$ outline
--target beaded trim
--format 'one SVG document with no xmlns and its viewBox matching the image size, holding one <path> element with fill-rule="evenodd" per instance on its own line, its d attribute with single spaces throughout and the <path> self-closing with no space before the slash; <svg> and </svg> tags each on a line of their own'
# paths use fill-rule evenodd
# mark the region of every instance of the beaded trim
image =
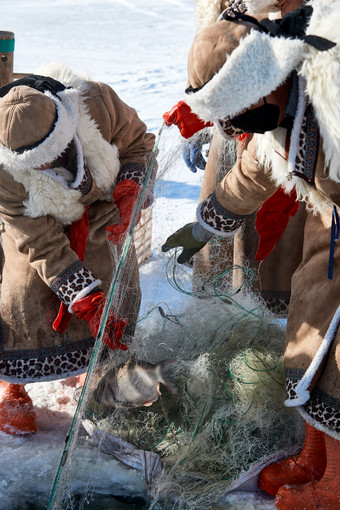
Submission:
<svg viewBox="0 0 340 510">
<path fill-rule="evenodd" d="M 308 104 L 305 111 L 302 123 L 297 154 L 296 157 L 294 170 L 292 171 L 292 175 L 296 176 L 306 181 L 311 186 L 315 187 L 315 173 L 318 155 L 319 142 L 320 138 L 319 128 L 315 117 L 313 108 L 311 104 Z"/>
</svg>

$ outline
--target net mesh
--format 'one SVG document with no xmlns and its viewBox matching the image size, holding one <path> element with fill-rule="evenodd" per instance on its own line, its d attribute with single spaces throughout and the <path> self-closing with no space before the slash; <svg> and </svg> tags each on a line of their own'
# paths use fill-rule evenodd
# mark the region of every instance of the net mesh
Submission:
<svg viewBox="0 0 340 510">
<path fill-rule="evenodd" d="M 263 302 L 251 289 L 258 274 L 249 266 L 232 266 L 232 240 L 214 238 L 208 245 L 209 255 L 208 265 L 197 261 L 193 267 L 179 265 L 176 260 L 178 253 L 162 255 L 164 264 L 156 279 L 158 286 L 170 285 L 179 297 L 175 306 L 169 306 L 166 299 L 143 308 L 135 327 L 121 340 L 129 346 L 128 351 L 107 351 L 100 340 L 110 308 L 122 316 L 136 286 L 136 276 L 132 268 L 136 259 L 133 243 L 134 223 L 120 251 L 113 247 L 112 253 L 117 269 L 112 279 L 107 306 L 102 317 L 102 327 L 95 346 L 84 386 L 76 391 L 78 405 L 55 479 L 48 510 L 83 508 L 86 501 L 86 494 L 74 505 L 72 498 L 79 474 L 79 459 L 84 453 L 84 444 L 90 440 L 81 425 L 88 422 L 102 435 L 91 455 L 95 456 L 106 436 L 121 441 L 120 455 L 128 442 L 135 450 L 156 454 L 162 468 L 145 475 L 149 507 L 202 509 L 218 503 L 241 476 L 265 457 L 300 442 L 302 435 L 302 424 L 297 413 L 284 407 L 285 392 L 283 360 L 284 325 L 264 307 Z M 179 158 L 182 148 L 176 145 L 171 148 L 165 161 L 160 157 L 157 187 Z M 119 385 L 131 384 L 131 394 L 139 394 L 139 406 L 130 406 L 125 392 L 123 401 L 117 398 Z M 161 393 L 152 405 L 142 405 L 149 397 L 148 391 L 158 385 Z M 235 157 L 235 147 L 231 144 L 223 154 L 231 164 Z M 88 473 L 88 493 L 95 490 L 94 474 Z M 119 377 L 132 359 L 127 380 Z M 104 393 L 112 396 L 113 404 L 101 397 Z M 139 468 L 148 471 L 145 461 Z"/>
</svg>

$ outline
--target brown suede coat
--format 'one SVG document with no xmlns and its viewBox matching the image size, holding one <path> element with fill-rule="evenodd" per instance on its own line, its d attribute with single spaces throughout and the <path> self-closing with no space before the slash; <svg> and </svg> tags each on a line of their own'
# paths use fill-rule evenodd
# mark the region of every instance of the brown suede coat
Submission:
<svg viewBox="0 0 340 510">
<path fill-rule="evenodd" d="M 292 278 L 292 293 L 287 324 L 285 355 L 285 363 L 289 385 L 295 384 L 299 381 L 314 358 L 324 338 L 333 317 L 340 304 L 340 243 L 335 243 L 333 279 L 328 279 L 332 213 L 332 203 L 324 212 L 316 214 L 308 213 L 304 231 L 302 259 Z M 266 172 L 256 161 L 256 144 L 254 139 L 249 141 L 242 155 L 233 168 L 216 187 L 216 194 L 219 201 L 227 210 L 239 214 L 251 214 L 270 196 L 275 192 L 276 186 L 272 180 L 270 172 Z M 310 384 L 311 397 L 305 406 L 300 407 L 302 415 L 315 426 L 340 438 L 339 420 L 327 422 L 327 414 L 333 417 L 340 410 L 340 330 L 338 329 L 327 355 L 323 357 L 322 364 Z M 323 197 L 327 197 L 339 210 L 340 204 L 340 184 L 330 180 L 327 176 L 322 150 L 320 145 L 315 174 L 315 185 L 317 190 Z M 321 405 L 323 410 L 321 419 L 318 411 Z M 294 240 L 292 235 L 291 245 L 294 252 Z M 288 395 L 294 399 L 294 390 Z M 278 272 L 280 270 L 278 258 Z"/>
<path fill-rule="evenodd" d="M 232 243 L 228 240 L 221 239 L 219 242 L 224 245 L 224 252 L 222 258 L 219 251 L 214 256 L 214 244 L 209 243 L 196 255 L 195 264 L 196 273 L 208 276 L 212 274 L 220 274 L 232 265 L 243 267 L 250 263 L 250 267 L 254 272 L 254 278 L 252 282 L 252 289 L 259 292 L 269 309 L 282 317 L 286 317 L 288 312 L 288 306 L 291 290 L 291 278 L 302 259 L 303 234 L 306 217 L 305 205 L 301 203 L 297 214 L 289 220 L 288 226 L 272 252 L 260 263 L 255 259 L 259 238 L 255 228 L 256 211 L 248 216 L 242 227 L 235 235 Z M 203 179 L 199 201 L 203 201 L 216 187 L 217 183 L 221 180 L 230 169 L 229 163 L 226 159 L 227 143 L 217 131 L 215 131 L 212 140 Z M 245 283 L 245 276 L 243 270 L 233 269 L 233 283 L 236 288 Z M 238 159 L 242 158 L 242 152 L 246 149 L 249 142 L 238 144 Z"/>
<path fill-rule="evenodd" d="M 24 382 L 64 377 L 85 371 L 94 341 L 86 322 L 73 316 L 65 333 L 57 333 L 52 330 L 52 324 L 58 312 L 60 301 L 50 288 L 51 282 L 71 264 L 77 260 L 77 255 L 70 247 L 68 229 L 49 215 L 33 218 L 24 215 L 23 204 L 28 196 L 23 185 L 15 181 L 10 174 L 0 168 L 0 218 L 2 222 L 2 271 L 1 302 L 0 377 L 11 382 Z M 147 155 L 151 153 L 154 143 L 154 135 L 147 133 L 145 124 L 138 118 L 136 111 L 125 104 L 109 86 L 101 83 L 88 82 L 83 88 L 90 117 L 95 120 L 102 136 L 106 141 L 118 147 L 121 166 L 127 163 L 144 163 Z M 105 227 L 118 221 L 120 216 L 111 198 L 104 197 L 94 182 L 92 188 L 80 201 L 88 205 L 89 233 L 84 264 L 102 283 L 101 288 L 107 292 L 114 273 L 116 261 L 122 246 L 113 247 L 113 257 L 108 243 Z M 139 310 L 140 294 L 138 270 L 134 247 L 129 253 L 126 263 L 128 271 L 123 274 L 124 296 L 117 312 L 128 320 L 128 328 L 133 329 Z"/>
</svg>

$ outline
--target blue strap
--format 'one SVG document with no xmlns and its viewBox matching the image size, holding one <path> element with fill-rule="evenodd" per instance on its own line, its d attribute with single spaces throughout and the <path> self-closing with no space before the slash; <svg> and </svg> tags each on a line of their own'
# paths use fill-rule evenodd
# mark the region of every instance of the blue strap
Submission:
<svg viewBox="0 0 340 510">
<path fill-rule="evenodd" d="M 335 242 L 339 239 L 340 225 L 339 215 L 338 215 L 336 207 L 334 205 L 333 210 L 332 216 L 331 235 L 331 243 L 330 248 L 329 263 L 328 278 L 331 279 L 333 278 L 333 270 L 334 256 Z"/>
</svg>

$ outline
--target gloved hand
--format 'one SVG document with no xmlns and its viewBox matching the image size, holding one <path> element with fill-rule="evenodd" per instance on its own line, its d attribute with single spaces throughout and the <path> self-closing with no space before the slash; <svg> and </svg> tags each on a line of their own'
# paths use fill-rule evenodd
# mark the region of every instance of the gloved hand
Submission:
<svg viewBox="0 0 340 510">
<path fill-rule="evenodd" d="M 69 231 L 70 241 L 70 245 L 71 249 L 75 251 L 81 261 L 84 261 L 86 247 L 89 231 L 89 220 L 87 210 L 89 206 L 85 206 L 85 210 L 83 215 L 81 219 L 76 221 L 71 224 Z M 68 306 L 62 301 L 59 308 L 58 314 L 52 325 L 53 330 L 63 333 L 66 329 L 72 316 L 72 314 L 68 312 Z"/>
<path fill-rule="evenodd" d="M 210 123 L 206 123 L 200 119 L 197 115 L 193 113 L 188 105 L 184 101 L 180 101 L 169 111 L 164 113 L 163 117 L 165 121 L 165 125 L 169 127 L 174 124 L 177 126 L 180 131 L 181 135 L 185 138 L 190 138 L 197 132 L 205 128 L 214 125 Z"/>
<path fill-rule="evenodd" d="M 107 226 L 106 231 L 110 232 L 108 239 L 115 244 L 119 243 L 123 240 L 127 230 L 129 227 L 136 206 L 138 202 L 138 197 L 141 191 L 140 187 L 136 182 L 131 179 L 127 179 L 120 182 L 115 189 L 113 193 L 113 199 L 119 211 L 121 223 Z M 136 224 L 139 222 L 141 215 L 141 211 L 139 211 Z"/>
<path fill-rule="evenodd" d="M 166 252 L 172 248 L 180 247 L 184 248 L 180 255 L 178 256 L 177 261 L 178 263 L 182 264 L 189 261 L 193 255 L 202 249 L 213 235 L 206 231 L 196 222 L 185 225 L 180 229 L 170 236 L 168 238 L 161 248 L 163 252 Z M 193 234 L 193 228 L 198 225 L 206 235 L 206 240 L 202 240 L 200 241 L 195 238 Z M 202 238 L 205 236 L 203 234 Z"/>
<path fill-rule="evenodd" d="M 83 319 L 87 321 L 90 327 L 92 335 L 96 338 L 98 333 L 101 316 L 105 305 L 105 293 L 101 291 L 98 291 L 83 298 L 73 304 L 71 308 L 79 319 Z M 126 350 L 129 348 L 126 345 L 120 342 L 125 328 L 127 324 L 127 321 L 110 310 L 102 338 L 103 343 L 109 348 L 113 350 L 116 349 Z"/>
<path fill-rule="evenodd" d="M 187 166 L 193 173 L 197 173 L 197 168 L 203 170 L 204 170 L 206 165 L 206 161 L 202 154 L 202 144 L 199 140 L 191 141 L 191 140 L 185 144 L 183 154 L 183 158 Z"/>
</svg>

